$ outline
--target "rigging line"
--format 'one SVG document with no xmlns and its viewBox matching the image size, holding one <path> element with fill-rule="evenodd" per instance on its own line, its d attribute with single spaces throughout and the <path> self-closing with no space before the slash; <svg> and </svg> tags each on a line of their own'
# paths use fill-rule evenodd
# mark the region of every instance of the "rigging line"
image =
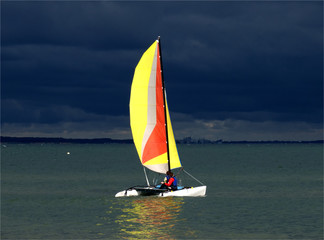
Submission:
<svg viewBox="0 0 324 240">
<path fill-rule="evenodd" d="M 143 165 L 143 168 L 146 180 L 147 184 L 147 186 L 151 186 L 150 185 L 147 175 L 145 167 Z"/>
<path fill-rule="evenodd" d="M 189 173 L 185 170 L 183 169 L 184 172 L 194 179 L 202 185 L 206 185 L 200 181 Z"/>
<path fill-rule="evenodd" d="M 182 166 L 177 173 L 174 175 L 177 176 L 181 174 L 181 173 L 184 169 Z"/>
</svg>

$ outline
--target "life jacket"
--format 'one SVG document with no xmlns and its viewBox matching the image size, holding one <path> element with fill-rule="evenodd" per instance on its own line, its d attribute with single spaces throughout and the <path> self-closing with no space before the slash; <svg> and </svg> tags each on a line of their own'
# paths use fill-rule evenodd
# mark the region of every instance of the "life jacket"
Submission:
<svg viewBox="0 0 324 240">
<path fill-rule="evenodd" d="M 174 180 L 172 184 L 172 186 L 177 187 L 177 180 L 175 176 L 172 177 Z"/>
<path fill-rule="evenodd" d="M 164 181 L 165 183 L 169 181 L 170 178 L 167 174 L 164 179 Z"/>
</svg>

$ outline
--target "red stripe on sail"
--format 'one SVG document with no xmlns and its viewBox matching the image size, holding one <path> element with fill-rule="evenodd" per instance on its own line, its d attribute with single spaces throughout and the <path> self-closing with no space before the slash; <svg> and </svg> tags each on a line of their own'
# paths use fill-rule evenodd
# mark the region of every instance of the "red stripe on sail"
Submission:
<svg viewBox="0 0 324 240">
<path fill-rule="evenodd" d="M 164 106 L 162 84 L 161 67 L 160 60 L 159 56 L 160 56 L 159 48 L 157 45 L 157 60 L 156 83 L 156 124 L 144 148 L 142 156 L 142 162 L 143 164 L 148 161 L 158 156 L 167 152 L 166 138 L 165 127 L 165 123 Z"/>
</svg>

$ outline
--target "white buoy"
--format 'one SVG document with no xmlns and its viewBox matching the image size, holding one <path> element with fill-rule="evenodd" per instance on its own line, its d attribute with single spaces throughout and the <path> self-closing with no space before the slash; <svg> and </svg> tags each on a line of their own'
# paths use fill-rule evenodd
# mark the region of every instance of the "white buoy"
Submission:
<svg viewBox="0 0 324 240">
<path fill-rule="evenodd" d="M 67 155 L 70 155 L 70 152 L 67 152 Z"/>
</svg>

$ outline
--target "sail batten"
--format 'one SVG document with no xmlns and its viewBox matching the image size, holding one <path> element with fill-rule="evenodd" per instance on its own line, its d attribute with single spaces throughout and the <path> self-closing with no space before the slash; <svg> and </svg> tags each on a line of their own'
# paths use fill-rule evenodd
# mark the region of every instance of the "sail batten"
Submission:
<svg viewBox="0 0 324 240">
<path fill-rule="evenodd" d="M 177 150 L 173 133 L 171 123 L 168 107 L 164 91 L 164 85 L 162 75 L 162 67 L 159 41 L 157 40 L 148 48 L 141 58 L 135 70 L 132 84 L 130 102 L 130 120 L 133 138 L 141 163 L 146 167 L 153 171 L 157 172 L 164 173 L 169 169 L 181 167 L 181 165 Z"/>
</svg>

